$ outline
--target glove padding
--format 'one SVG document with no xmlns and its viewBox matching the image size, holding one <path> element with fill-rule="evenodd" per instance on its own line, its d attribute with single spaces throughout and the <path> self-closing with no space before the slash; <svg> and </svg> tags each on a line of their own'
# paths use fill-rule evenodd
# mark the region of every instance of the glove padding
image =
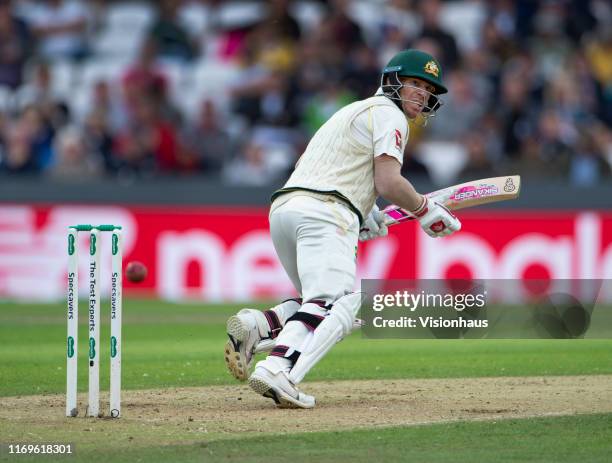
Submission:
<svg viewBox="0 0 612 463">
<path fill-rule="evenodd" d="M 461 229 L 461 223 L 457 217 L 448 209 L 443 205 L 436 201 L 424 197 L 424 203 L 415 211 L 410 212 L 419 222 L 423 230 L 431 237 L 440 237 L 447 236 Z"/>
<path fill-rule="evenodd" d="M 359 241 L 366 241 L 380 237 L 386 236 L 388 233 L 388 228 L 384 221 L 385 217 L 384 213 L 380 211 L 377 205 L 374 205 L 372 209 L 366 218 L 359 234 Z"/>
</svg>

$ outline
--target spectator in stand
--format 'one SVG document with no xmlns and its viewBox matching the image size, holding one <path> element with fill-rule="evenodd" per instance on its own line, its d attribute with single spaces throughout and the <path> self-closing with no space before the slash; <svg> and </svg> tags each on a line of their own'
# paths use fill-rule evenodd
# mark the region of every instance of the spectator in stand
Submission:
<svg viewBox="0 0 612 463">
<path fill-rule="evenodd" d="M 500 25 L 493 20 L 487 20 L 483 25 L 480 35 L 481 37 L 480 41 L 483 48 L 489 52 L 489 57 L 494 60 L 495 64 L 499 66 L 501 62 L 504 62 L 510 59 L 518 53 L 518 43 L 505 35 L 500 29 Z"/>
<path fill-rule="evenodd" d="M 70 59 L 81 59 L 87 55 L 87 38 L 88 10 L 86 3 L 79 0 L 43 0 L 26 13 L 33 31 L 38 40 L 38 54 L 47 60 Z"/>
<path fill-rule="evenodd" d="M 406 48 L 408 43 L 415 39 L 420 27 L 418 14 L 414 9 L 412 0 L 391 0 L 382 6 L 380 17 L 380 21 L 378 35 L 376 42 L 376 48 L 379 67 L 383 67 L 396 53 Z"/>
<path fill-rule="evenodd" d="M 127 69 L 122 78 L 123 90 L 123 97 L 128 110 L 144 97 L 150 97 L 154 94 L 167 87 L 167 81 L 164 74 L 160 72 L 156 63 L 157 49 L 157 45 L 153 40 L 147 39 L 143 44 L 136 61 Z"/>
<path fill-rule="evenodd" d="M 118 161 L 113 152 L 113 134 L 108 123 L 108 116 L 105 110 L 100 107 L 95 107 L 87 116 L 84 124 L 83 133 L 83 141 L 88 152 L 100 159 L 107 173 L 116 173 L 119 168 Z"/>
<path fill-rule="evenodd" d="M 595 83 L 592 77 L 588 72 L 586 68 L 586 63 L 581 55 L 577 54 L 568 60 L 564 67 L 548 82 L 543 91 L 543 95 L 544 103 L 555 108 L 562 118 L 568 121 L 571 125 L 576 125 L 592 118 L 596 111 L 597 107 L 596 97 L 597 98 Z"/>
<path fill-rule="evenodd" d="M 116 87 L 105 80 L 95 82 L 92 93 L 92 100 L 89 105 L 90 113 L 97 113 L 96 118 L 102 117 L 105 125 L 109 131 L 115 132 L 124 127 L 127 122 L 128 117 L 127 112 L 127 105 L 115 91 Z"/>
<path fill-rule="evenodd" d="M 117 168 L 117 172 L 119 176 L 125 178 L 137 176 L 151 176 L 156 170 L 155 161 L 153 136 L 152 132 L 149 128 L 129 126 L 129 128 L 117 134 L 113 142 L 113 153 L 116 158 L 113 163 Z"/>
<path fill-rule="evenodd" d="M 575 134 L 571 127 L 564 123 L 555 111 L 547 108 L 541 112 L 537 121 L 536 130 L 526 138 L 521 149 L 522 155 L 517 166 L 518 172 L 524 175 L 548 175 L 554 177 L 567 177 L 572 156 L 575 152 L 575 145 L 576 141 Z"/>
<path fill-rule="evenodd" d="M 379 85 L 380 67 L 377 60 L 377 56 L 371 48 L 364 44 L 351 51 L 349 59 L 344 64 L 342 82 L 350 92 L 356 95 L 357 99 L 363 99 L 373 95 L 376 91 Z"/>
<path fill-rule="evenodd" d="M 224 167 L 223 174 L 223 178 L 228 184 L 238 186 L 266 186 L 278 181 L 285 172 L 277 168 L 273 163 L 269 162 L 266 151 L 266 147 L 255 139 L 250 139 L 242 153 L 231 162 Z"/>
<path fill-rule="evenodd" d="M 306 107 L 303 116 L 303 124 L 308 134 L 312 135 L 337 111 L 351 102 L 356 100 L 356 96 L 348 90 L 337 80 L 328 80 L 322 87 L 317 95 L 312 98 L 310 102 Z"/>
<path fill-rule="evenodd" d="M 168 80 L 165 74 L 159 70 L 157 63 L 157 45 L 151 40 L 146 40 L 143 45 L 137 61 L 127 70 L 122 79 L 123 89 L 123 102 L 128 119 L 133 111 L 134 106 L 143 99 L 148 99 L 153 101 L 157 107 L 158 114 L 161 118 L 174 124 L 180 124 L 182 121 L 182 116 L 178 110 L 172 104 L 168 97 Z"/>
<path fill-rule="evenodd" d="M 494 103 L 493 110 L 500 121 L 500 136 L 503 141 L 503 150 L 506 156 L 512 158 L 520 157 L 522 145 L 527 137 L 533 137 L 536 125 L 537 111 L 533 104 L 530 93 L 532 81 L 530 74 L 521 61 L 508 66 L 502 76 L 499 103 Z"/>
<path fill-rule="evenodd" d="M 434 139 L 455 140 L 463 138 L 477 126 L 480 119 L 484 116 L 488 103 L 485 95 L 478 94 L 481 88 L 477 87 L 472 75 L 467 73 L 464 69 L 459 68 L 449 74 L 446 80 L 449 90 L 449 95 L 445 100 L 443 111 L 436 115 L 435 123 L 428 127 L 428 134 Z"/>
<path fill-rule="evenodd" d="M 217 173 L 221 171 L 228 158 L 236 149 L 236 143 L 225 129 L 221 123 L 222 117 L 218 112 L 212 100 L 206 100 L 202 103 L 200 113 L 196 124 L 188 126 L 181 135 L 181 146 L 184 152 L 184 156 L 188 164 L 196 168 L 205 172 Z"/>
<path fill-rule="evenodd" d="M 174 127 L 160 117 L 158 108 L 153 100 L 144 97 L 135 102 L 131 122 L 117 137 L 115 141 L 115 151 L 120 170 L 138 173 L 152 173 L 157 172 L 161 173 L 176 172 L 182 167 L 179 157 L 177 135 Z"/>
<path fill-rule="evenodd" d="M 291 38 L 286 36 L 281 28 L 271 24 L 264 23 L 255 28 L 248 38 L 254 44 L 256 56 L 255 60 L 273 71 L 280 71 L 286 73 L 290 72 L 295 66 L 295 44 Z"/>
<path fill-rule="evenodd" d="M 590 129 L 589 133 L 594 141 L 597 151 L 602 159 L 606 161 L 608 166 L 607 170 L 608 174 L 612 174 L 612 130 L 603 123 L 595 123 Z"/>
<path fill-rule="evenodd" d="M 248 43 L 248 39 L 249 35 L 258 22 L 251 19 L 247 21 L 239 21 L 236 23 L 224 23 L 222 20 L 221 7 L 224 0 L 204 0 L 209 7 L 209 31 L 211 32 L 208 36 L 207 46 L 210 47 L 209 51 L 211 58 L 226 62 L 239 62 L 242 58 L 243 52 Z"/>
<path fill-rule="evenodd" d="M 609 131 L 601 123 L 587 126 L 581 128 L 575 154 L 571 160 L 569 175 L 569 179 L 571 184 L 579 186 L 588 186 L 599 182 L 610 177 L 611 169 L 611 165 L 605 160 L 606 150 L 612 150 L 612 138 Z"/>
<path fill-rule="evenodd" d="M 612 21 L 608 23 L 602 23 L 597 29 L 595 34 L 587 40 L 586 51 L 586 55 L 589 67 L 596 82 L 599 106 L 597 112 L 598 116 L 610 127 L 612 127 Z"/>
<path fill-rule="evenodd" d="M 534 23 L 535 33 L 529 41 L 529 51 L 533 58 L 533 62 L 536 67 L 538 76 L 546 80 L 554 78 L 554 75 L 562 69 L 574 50 L 574 46 L 564 33 L 564 29 L 565 19 L 568 13 L 561 2 L 543 2 L 538 10 L 534 19 Z"/>
<path fill-rule="evenodd" d="M 245 118 L 249 124 L 253 124 L 259 119 L 261 110 L 260 105 L 260 99 L 270 85 L 271 80 L 273 79 L 271 71 L 256 60 L 257 49 L 252 41 L 245 41 L 244 47 L 240 51 L 239 59 L 240 73 L 234 85 L 230 90 L 231 103 L 233 112 Z"/>
<path fill-rule="evenodd" d="M 155 46 L 158 56 L 162 58 L 186 62 L 192 61 L 198 55 L 198 50 L 196 42 L 190 37 L 188 32 L 180 23 L 178 15 L 181 4 L 180 0 L 160 0 L 158 8 L 158 13 L 157 18 L 149 32 L 149 37 Z"/>
<path fill-rule="evenodd" d="M 2 139 L 3 137 L 4 150 L 3 170 L 7 172 L 20 173 L 41 173 L 54 163 L 53 140 L 54 132 L 53 128 L 45 118 L 37 106 L 27 106 L 16 119 L 3 122 Z"/>
<path fill-rule="evenodd" d="M 472 131 L 465 134 L 462 140 L 468 157 L 468 161 L 460 173 L 459 178 L 468 180 L 488 177 L 497 175 L 495 167 L 487 150 L 487 144 L 485 136 L 478 131 Z"/>
<path fill-rule="evenodd" d="M 468 51 L 464 54 L 462 66 L 465 71 L 469 74 L 474 86 L 474 89 L 480 97 L 490 102 L 493 97 L 496 97 L 495 92 L 499 84 L 500 62 L 486 47 L 482 46 Z"/>
<path fill-rule="evenodd" d="M 489 14 L 489 23 L 499 36 L 509 40 L 513 40 L 517 32 L 517 12 L 515 2 L 511 0 L 495 0 L 491 2 L 488 2 Z"/>
<path fill-rule="evenodd" d="M 446 73 L 450 72 L 459 64 L 460 56 L 455 37 L 445 30 L 440 23 L 440 18 L 441 4 L 440 0 L 428 0 L 420 3 L 422 18 L 422 26 L 419 37 L 431 39 L 437 43 L 442 52 L 442 55 L 436 55 Z"/>
<path fill-rule="evenodd" d="M 22 123 L 16 122 L 4 128 L 3 133 L 2 155 L 0 157 L 0 172 L 11 174 L 33 174 L 39 171 L 34 158 L 29 132 L 26 126 Z"/>
<path fill-rule="evenodd" d="M 436 124 L 424 127 L 412 123 L 403 171 L 407 175 L 427 174 L 410 153 L 419 152 L 422 143 L 442 138 L 460 146 L 470 155 L 464 174 L 516 170 L 525 175 L 560 176 L 580 186 L 608 180 L 612 115 L 612 6 L 601 0 L 528 1 L 494 0 L 479 3 L 479 30 L 471 32 L 459 50 L 456 38 L 441 26 L 445 7 L 475 12 L 470 0 L 442 1 L 387 0 L 376 4 L 376 15 L 367 19 L 355 14 L 372 7 L 353 0 L 330 0 L 298 9 L 291 0 L 245 1 L 250 8 L 231 10 L 246 14 L 225 15 L 231 8 L 220 0 L 192 0 L 188 9 L 184 0 L 163 0 L 156 3 L 161 14 L 144 41 L 139 57 L 121 79 L 121 93 L 115 101 L 112 84 L 96 83 L 91 106 L 82 124 L 87 151 L 98 158 L 108 172 L 181 172 L 186 170 L 221 171 L 230 181 L 260 184 L 277 177 L 303 147 L 306 133 L 313 130 L 343 102 L 373 94 L 386 55 L 410 46 L 439 57 L 451 90 Z M 0 0 L 0 85 L 4 84 L 0 107 L 7 112 L 0 163 L 4 172 L 41 172 L 54 164 L 52 136 L 74 122 L 64 100 L 80 102 L 71 95 L 57 94 L 53 61 L 28 62 L 22 79 L 19 74 L 28 55 L 25 25 L 14 17 L 21 17 L 40 36 L 40 53 L 53 59 L 81 55 L 85 44 L 85 23 L 94 24 L 92 10 L 103 11 L 104 1 L 64 0 Z M 185 121 L 169 99 L 169 82 L 159 61 L 167 59 L 183 62 L 198 58 L 197 49 L 183 24 L 228 67 L 240 61 L 239 79 L 229 81 L 230 112 L 217 113 L 211 102 L 203 104 L 197 121 Z M 232 161 L 236 172 L 261 178 L 239 179 L 230 170 L 225 158 L 233 159 L 226 126 L 234 131 L 238 125 L 249 141 L 246 150 Z M 7 168 L 9 138 L 12 142 L 11 167 Z M 205 11 L 205 15 L 186 16 L 186 11 Z"/>
<path fill-rule="evenodd" d="M 378 67 L 383 67 L 396 54 L 407 47 L 407 44 L 411 41 L 403 28 L 394 24 L 384 24 L 380 33 L 380 43 L 377 47 Z"/>
<path fill-rule="evenodd" d="M 37 171 L 42 172 L 51 166 L 55 161 L 54 156 L 53 145 L 54 129 L 49 120 L 47 120 L 39 107 L 32 105 L 24 109 L 19 119 L 19 124 L 23 127 L 27 134 L 30 143 L 32 160 Z"/>
<path fill-rule="evenodd" d="M 0 0 L 0 86 L 6 86 L 14 90 L 23 83 L 23 71 L 25 64 L 31 53 L 32 40 L 29 28 L 23 20 L 16 17 L 13 13 L 12 0 Z"/>
<path fill-rule="evenodd" d="M 330 0 L 329 5 L 330 11 L 325 16 L 321 26 L 328 40 L 327 45 L 333 49 L 337 49 L 337 52 L 346 56 L 351 50 L 364 44 L 363 34 L 360 25 L 352 19 L 349 14 L 350 2 L 346 0 Z"/>
<path fill-rule="evenodd" d="M 323 40 L 320 34 L 314 33 L 305 38 L 297 52 L 296 59 L 297 66 L 291 77 L 291 91 L 294 96 L 294 108 L 298 114 L 303 115 L 306 108 L 310 103 L 311 99 L 315 97 L 321 90 L 327 81 L 332 79 L 337 80 L 340 78 L 339 69 L 328 64 L 324 50 Z"/>
<path fill-rule="evenodd" d="M 296 19 L 291 14 L 289 10 L 290 4 L 290 0 L 272 0 L 268 2 L 269 4 L 269 13 L 263 25 L 276 28 L 278 35 L 287 41 L 290 41 L 295 43 L 299 41 L 301 36 L 301 31 L 300 26 Z"/>
<path fill-rule="evenodd" d="M 275 42 L 276 30 L 269 30 L 259 27 L 252 32 L 241 53 L 242 63 L 242 69 L 241 74 L 231 90 L 232 103 L 234 112 L 246 118 L 250 125 L 262 124 L 267 125 L 292 127 L 297 125 L 299 116 L 296 107 L 293 103 L 296 96 L 290 86 L 290 76 L 294 65 L 293 50 L 287 47 L 274 45 L 275 50 L 268 49 L 266 43 Z"/>
<path fill-rule="evenodd" d="M 54 89 L 50 64 L 48 62 L 40 61 L 29 66 L 29 80 L 16 91 L 16 100 L 19 107 L 24 107 L 32 104 L 49 106 L 57 103 L 61 101 L 61 97 Z"/>
<path fill-rule="evenodd" d="M 57 92 L 54 86 L 51 70 L 49 63 L 41 62 L 34 65 L 33 70 L 29 73 L 33 76 L 28 84 L 22 85 L 16 93 L 17 109 L 33 108 L 37 111 L 53 133 L 60 129 L 70 121 L 71 116 L 69 108 L 67 104 L 64 100 L 64 96 Z"/>
<path fill-rule="evenodd" d="M 575 0 L 567 0 L 566 5 L 567 12 L 564 30 L 568 37 L 578 46 L 586 33 L 591 31 L 596 27 L 597 23 L 596 12 L 601 9 L 596 6 L 593 1 Z M 602 2 L 607 3 L 608 11 L 612 13 L 612 5 L 608 2 Z"/>
<path fill-rule="evenodd" d="M 101 31 L 105 27 L 107 19 L 107 12 L 109 5 L 109 0 L 86 0 L 88 7 L 88 32 L 90 36 L 94 36 Z"/>
<path fill-rule="evenodd" d="M 56 163 L 47 171 L 51 177 L 72 182 L 84 182 L 100 176 L 103 171 L 103 166 L 99 158 L 91 155 L 87 148 L 83 135 L 79 129 L 75 127 L 65 127 L 57 136 L 55 140 L 54 147 L 56 154 Z"/>
</svg>

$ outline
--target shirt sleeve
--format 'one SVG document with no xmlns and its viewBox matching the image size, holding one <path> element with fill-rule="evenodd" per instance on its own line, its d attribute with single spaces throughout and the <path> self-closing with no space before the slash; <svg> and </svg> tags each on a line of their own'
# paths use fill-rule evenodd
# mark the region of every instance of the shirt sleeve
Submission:
<svg viewBox="0 0 612 463">
<path fill-rule="evenodd" d="M 404 151 L 408 137 L 408 124 L 404 115 L 400 112 L 392 108 L 385 106 L 375 106 L 370 109 L 371 127 L 374 153 L 374 157 L 386 154 L 395 158 L 402 164 L 404 156 Z"/>
</svg>

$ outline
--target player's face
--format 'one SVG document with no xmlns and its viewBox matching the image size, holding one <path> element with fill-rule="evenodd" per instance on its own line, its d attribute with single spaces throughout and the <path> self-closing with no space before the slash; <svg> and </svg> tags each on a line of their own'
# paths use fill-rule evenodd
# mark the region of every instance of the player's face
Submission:
<svg viewBox="0 0 612 463">
<path fill-rule="evenodd" d="M 405 77 L 400 80 L 402 80 L 403 86 L 400 93 L 402 100 L 402 106 L 405 114 L 411 119 L 417 117 L 423 110 L 429 99 L 430 95 L 435 92 L 435 87 L 423 80 L 411 77 Z"/>
</svg>

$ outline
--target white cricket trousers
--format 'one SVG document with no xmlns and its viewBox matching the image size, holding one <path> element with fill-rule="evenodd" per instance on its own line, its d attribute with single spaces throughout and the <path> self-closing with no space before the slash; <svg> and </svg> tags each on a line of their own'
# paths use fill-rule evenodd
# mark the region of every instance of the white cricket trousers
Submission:
<svg viewBox="0 0 612 463">
<path fill-rule="evenodd" d="M 330 303 L 350 292 L 354 291 L 356 272 L 356 253 L 359 229 L 359 221 L 357 215 L 346 206 L 333 199 L 323 200 L 308 196 L 295 196 L 273 210 L 269 217 L 271 235 L 276 252 L 284 268 L 304 302 L 312 300 L 321 300 Z"/>
</svg>

